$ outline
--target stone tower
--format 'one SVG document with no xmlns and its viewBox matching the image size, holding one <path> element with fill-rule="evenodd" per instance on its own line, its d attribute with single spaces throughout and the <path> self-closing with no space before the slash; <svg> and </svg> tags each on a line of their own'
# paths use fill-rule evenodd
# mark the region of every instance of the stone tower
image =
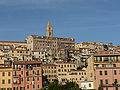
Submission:
<svg viewBox="0 0 120 90">
<path fill-rule="evenodd" d="M 53 37 L 53 30 L 52 25 L 49 20 L 47 25 L 46 32 L 46 36 L 49 37 Z"/>
</svg>

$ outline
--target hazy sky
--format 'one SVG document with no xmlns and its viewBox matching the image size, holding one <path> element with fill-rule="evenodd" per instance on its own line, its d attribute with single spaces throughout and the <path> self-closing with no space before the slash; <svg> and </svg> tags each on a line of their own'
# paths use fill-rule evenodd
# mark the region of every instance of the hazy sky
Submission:
<svg viewBox="0 0 120 90">
<path fill-rule="evenodd" d="M 53 25 L 54 32 L 54 36 L 57 37 L 63 37 L 76 38 L 76 43 L 87 41 L 102 42 L 107 43 L 120 44 L 120 0 L 0 0 L 0 41 L 7 41 L 5 40 L 14 41 L 24 41 L 24 40 L 27 36 L 32 34 L 35 35 L 45 35 L 46 25 L 48 21 L 49 19 Z"/>
</svg>

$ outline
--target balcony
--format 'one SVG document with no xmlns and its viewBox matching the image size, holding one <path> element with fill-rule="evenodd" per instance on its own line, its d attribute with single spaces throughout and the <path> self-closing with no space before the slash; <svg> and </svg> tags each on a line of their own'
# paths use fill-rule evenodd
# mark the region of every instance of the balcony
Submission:
<svg viewBox="0 0 120 90">
<path fill-rule="evenodd" d="M 102 84 L 104 85 L 100 85 L 100 87 L 120 87 L 120 84 Z"/>
<path fill-rule="evenodd" d="M 21 83 L 20 79 L 18 79 L 14 78 L 13 80 L 13 84 L 21 84 Z"/>
<path fill-rule="evenodd" d="M 20 78 L 22 76 L 20 75 L 13 75 L 13 78 Z"/>
<path fill-rule="evenodd" d="M 14 68 L 14 71 L 18 71 L 22 69 L 20 68 Z"/>
<path fill-rule="evenodd" d="M 101 60 L 103 61 L 99 60 L 101 61 L 94 61 L 94 63 L 119 63 L 120 61 L 112 60 Z"/>
</svg>

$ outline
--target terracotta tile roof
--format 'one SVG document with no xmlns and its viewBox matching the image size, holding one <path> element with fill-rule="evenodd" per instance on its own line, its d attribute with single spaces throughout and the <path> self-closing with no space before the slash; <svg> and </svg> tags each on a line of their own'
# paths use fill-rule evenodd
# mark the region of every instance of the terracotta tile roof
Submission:
<svg viewBox="0 0 120 90">
<path fill-rule="evenodd" d="M 96 69 L 120 69 L 120 67 L 96 67 Z"/>
<path fill-rule="evenodd" d="M 42 62 L 40 61 L 14 61 L 13 64 L 42 64 Z"/>
<path fill-rule="evenodd" d="M 23 42 L 15 41 L 0 41 L 0 42 L 7 43 L 25 43 L 27 42 Z"/>
<path fill-rule="evenodd" d="M 69 71 L 86 71 L 81 69 L 74 70 L 76 69 L 72 69 Z"/>
<path fill-rule="evenodd" d="M 56 66 L 58 65 L 52 64 L 43 64 L 43 66 Z"/>
<path fill-rule="evenodd" d="M 29 36 L 36 37 L 42 37 L 51 39 L 55 38 L 54 39 L 56 38 L 57 39 L 75 39 L 73 38 L 67 38 L 55 37 L 50 37 L 37 35 L 31 35 Z"/>
<path fill-rule="evenodd" d="M 12 67 L 0 67 L 0 69 L 12 69 Z"/>
<path fill-rule="evenodd" d="M 0 55 L 0 57 L 4 57 L 4 55 Z"/>
<path fill-rule="evenodd" d="M 58 64 L 75 64 L 77 63 L 71 62 L 55 62 Z"/>
<path fill-rule="evenodd" d="M 99 52 L 95 52 L 94 55 L 108 55 L 106 54 L 111 55 L 120 55 L 120 53 L 119 52 L 115 52 L 105 51 L 97 51 Z"/>
<path fill-rule="evenodd" d="M 43 50 L 33 50 L 35 51 L 31 51 L 34 52 L 46 52 Z"/>
</svg>

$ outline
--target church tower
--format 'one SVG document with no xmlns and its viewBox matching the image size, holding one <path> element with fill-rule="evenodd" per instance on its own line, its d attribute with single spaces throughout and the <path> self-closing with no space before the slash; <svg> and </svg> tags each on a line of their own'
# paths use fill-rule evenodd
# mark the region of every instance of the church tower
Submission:
<svg viewBox="0 0 120 90">
<path fill-rule="evenodd" d="M 49 20 L 47 25 L 46 32 L 46 36 L 49 37 L 53 37 L 53 30 L 52 25 Z"/>
</svg>

